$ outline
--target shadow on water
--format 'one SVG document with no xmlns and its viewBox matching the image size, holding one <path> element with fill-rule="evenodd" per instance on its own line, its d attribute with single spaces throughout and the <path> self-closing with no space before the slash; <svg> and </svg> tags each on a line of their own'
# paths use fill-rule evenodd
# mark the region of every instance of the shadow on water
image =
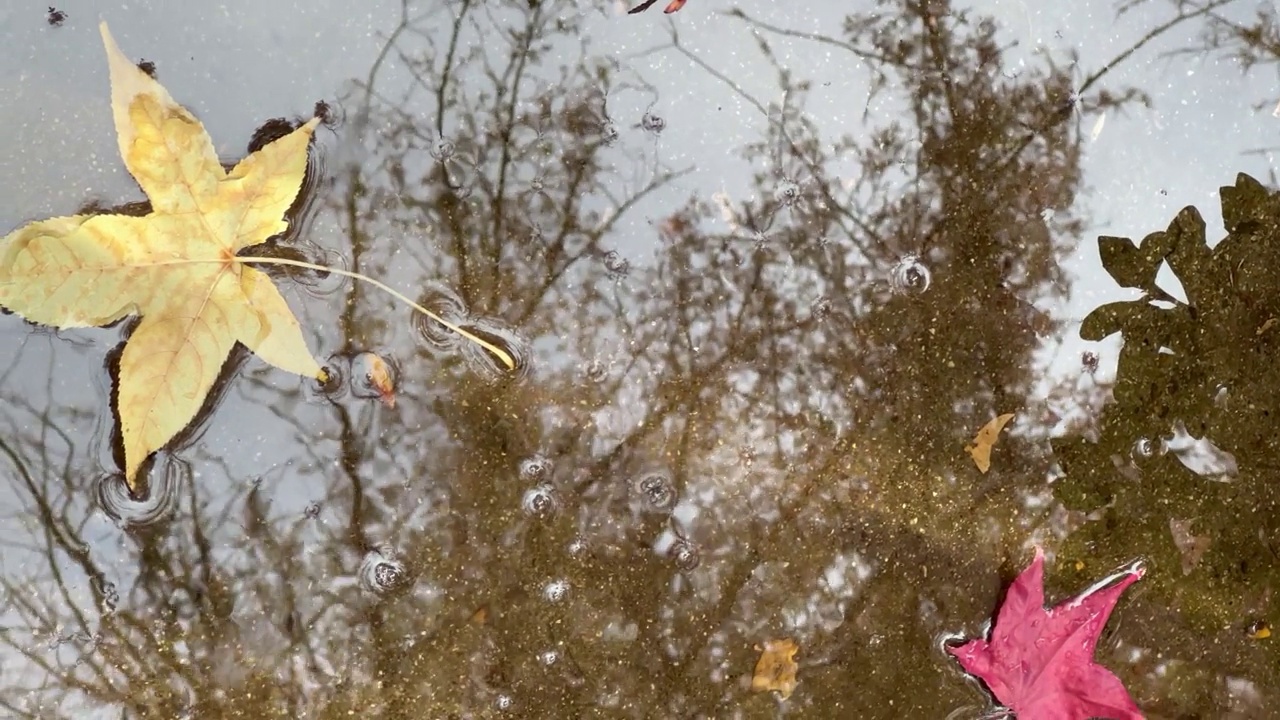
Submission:
<svg viewBox="0 0 1280 720">
<path fill-rule="evenodd" d="M 1145 44 L 1175 26 L 1207 27 L 1209 48 L 1269 63 L 1264 41 L 1197 6 L 1139 2 L 1156 19 L 1136 47 L 1090 66 L 1080 58 L 1008 66 L 995 20 L 939 2 L 887 1 L 827 36 L 782 29 L 740 10 L 714 20 L 728 33 L 752 33 L 777 85 L 765 101 L 673 31 L 661 51 L 741 100 L 761 131 L 741 144 L 742 187 L 722 192 L 691 180 L 702 158 L 662 152 L 670 130 L 698 113 L 656 105 L 654 85 L 611 55 L 574 42 L 594 20 L 566 0 L 407 10 L 368 75 L 322 112 L 344 119 L 320 139 L 292 232 L 261 252 L 322 262 L 337 247 L 343 268 L 380 277 L 517 358 L 517 370 L 357 283 L 290 298 L 315 305 L 337 380 L 310 388 L 235 354 L 196 423 L 150 465 L 150 497 L 130 497 L 120 484 L 109 374 L 77 393 L 0 374 L 0 462 L 23 534 L 10 537 L 0 582 L 4 653 L 0 705 L 15 717 L 183 717 L 446 718 L 979 717 L 994 706 L 942 650 L 942 637 L 978 634 L 1034 541 L 1053 549 L 1048 595 L 1061 599 L 1139 556 L 1151 569 L 1119 605 L 1097 654 L 1151 717 L 1262 717 L 1280 690 L 1274 641 L 1266 640 L 1280 539 L 1277 506 L 1280 195 L 1244 175 L 1222 192 L 1225 241 L 1190 208 L 1138 244 L 1105 236 L 1099 246 L 1107 274 L 1143 297 L 1096 308 L 1079 329 L 1085 341 L 1124 335 L 1114 378 L 1087 352 L 1078 373 L 1048 390 L 1039 351 L 1075 331 L 1060 312 L 1071 284 L 1062 263 L 1088 240 L 1079 210 L 1089 117 L 1145 110 L 1147 93 L 1112 81 Z M 774 47 L 797 39 L 822 48 L 823 62 L 870 70 L 872 103 L 898 108 L 833 138 L 807 112 L 815 86 Z M 2 318 L 23 354 L 73 353 L 103 363 L 121 330 L 52 331 Z M 798 644 L 798 684 L 787 699 L 751 688 L 759 649 L 786 638 Z M 397 402 L 353 391 L 354 358 L 372 350 L 391 360 Z M 1017 413 L 983 474 L 963 449 L 990 418 Z M 1180 298 L 1155 280 L 1166 263 L 1186 291 Z M 338 282 L 278 274 L 281 285 Z"/>
</svg>

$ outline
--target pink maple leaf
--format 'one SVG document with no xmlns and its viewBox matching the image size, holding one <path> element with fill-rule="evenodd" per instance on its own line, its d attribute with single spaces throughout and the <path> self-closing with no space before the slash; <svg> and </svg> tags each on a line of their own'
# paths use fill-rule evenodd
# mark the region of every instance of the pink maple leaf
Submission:
<svg viewBox="0 0 1280 720">
<path fill-rule="evenodd" d="M 1140 566 L 1122 573 L 1117 583 L 1099 585 L 1048 610 L 1044 606 L 1043 579 L 1044 552 L 1037 546 L 1033 562 L 1010 585 L 988 640 L 976 639 L 948 649 L 966 671 L 983 680 L 999 702 L 1014 712 L 1020 720 L 1087 720 L 1094 717 L 1115 720 L 1142 720 L 1140 710 L 1114 674 L 1092 659 L 1098 638 L 1122 592 L 1144 574 Z"/>
</svg>

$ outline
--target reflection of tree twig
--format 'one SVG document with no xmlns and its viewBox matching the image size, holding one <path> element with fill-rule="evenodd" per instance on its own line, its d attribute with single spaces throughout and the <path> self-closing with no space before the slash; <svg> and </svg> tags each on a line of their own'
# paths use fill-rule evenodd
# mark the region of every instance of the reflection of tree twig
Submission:
<svg viewBox="0 0 1280 720">
<path fill-rule="evenodd" d="M 1186 21 L 1209 14 L 1214 8 L 1228 4 L 1235 0 L 1212 0 L 1209 4 L 1189 12 L 1180 8 L 1177 15 L 1152 29 L 1102 66 L 1088 75 L 1076 90 L 1077 94 L 1083 95 L 1087 90 L 1100 81 L 1112 70 L 1139 50 L 1173 28 Z M 1020 155 L 1050 127 L 1065 121 L 1070 117 L 1071 108 L 1067 107 L 1058 111 L 1047 125 L 1043 125 L 1035 129 L 1032 134 L 1026 137 L 1003 158 L 992 165 L 991 172 L 1002 172 L 1007 170 L 1015 160 Z"/>
</svg>

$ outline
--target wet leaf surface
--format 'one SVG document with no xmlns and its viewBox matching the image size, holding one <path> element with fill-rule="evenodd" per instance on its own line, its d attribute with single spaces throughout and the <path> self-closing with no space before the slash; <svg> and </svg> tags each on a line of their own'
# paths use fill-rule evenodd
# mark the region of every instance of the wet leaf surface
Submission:
<svg viewBox="0 0 1280 720">
<path fill-rule="evenodd" d="M 1019 717 L 1041 720 L 1088 720 L 1093 717 L 1117 720 L 1138 720 L 1143 716 L 1117 676 L 1093 660 L 1098 637 L 1123 591 L 1144 574 L 1141 570 L 1121 573 L 1115 582 L 1095 588 L 1046 610 L 1044 606 L 1044 553 L 1038 546 L 1032 563 L 1013 581 L 1006 594 L 988 640 L 977 639 L 948 649 L 966 670 L 983 680 L 997 699 Z"/>
</svg>

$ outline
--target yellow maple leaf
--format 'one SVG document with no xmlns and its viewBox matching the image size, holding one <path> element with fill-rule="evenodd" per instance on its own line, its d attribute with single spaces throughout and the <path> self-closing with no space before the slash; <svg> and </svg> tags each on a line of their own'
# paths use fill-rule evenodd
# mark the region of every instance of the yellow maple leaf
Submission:
<svg viewBox="0 0 1280 720">
<path fill-rule="evenodd" d="M 309 351 L 296 318 L 267 275 L 247 265 L 236 253 L 287 229 L 284 215 L 295 199 L 304 177 L 309 142 L 318 120 L 313 120 L 240 161 L 229 173 L 222 168 L 206 130 L 192 114 L 176 103 L 162 86 L 127 59 L 102 22 L 100 27 L 109 64 L 114 121 L 123 162 L 151 201 L 153 211 L 148 216 L 84 215 L 49 219 L 26 225 L 0 240 L 0 305 L 34 322 L 66 328 L 106 325 L 134 313 L 142 317 L 121 355 L 118 400 L 127 484 L 136 489 L 138 469 L 147 457 L 170 441 L 197 413 L 236 341 L 270 364 L 299 375 L 322 379 L 325 373 Z"/>
</svg>

